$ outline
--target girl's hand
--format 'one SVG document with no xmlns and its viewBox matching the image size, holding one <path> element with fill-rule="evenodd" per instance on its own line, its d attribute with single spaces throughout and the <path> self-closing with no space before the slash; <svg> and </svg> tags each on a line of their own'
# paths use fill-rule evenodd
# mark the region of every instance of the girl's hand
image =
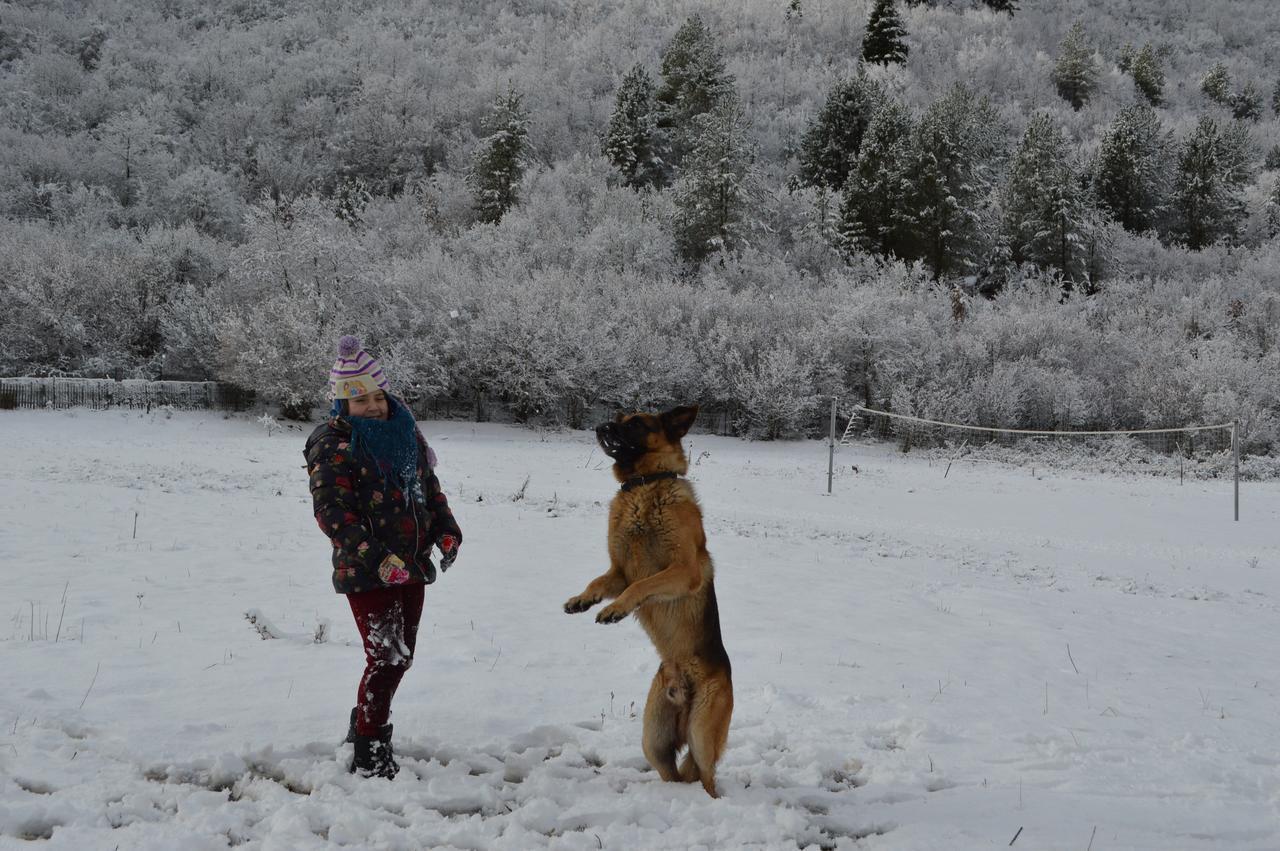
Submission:
<svg viewBox="0 0 1280 851">
<path fill-rule="evenodd" d="M 446 534 L 441 537 L 437 544 L 441 552 L 440 565 L 441 571 L 446 572 L 456 559 L 459 547 L 458 543 L 455 538 L 451 535 Z"/>
<path fill-rule="evenodd" d="M 389 554 L 383 560 L 378 570 L 379 576 L 384 583 L 390 585 L 396 585 L 403 584 L 411 578 L 403 560 L 393 554 Z"/>
</svg>

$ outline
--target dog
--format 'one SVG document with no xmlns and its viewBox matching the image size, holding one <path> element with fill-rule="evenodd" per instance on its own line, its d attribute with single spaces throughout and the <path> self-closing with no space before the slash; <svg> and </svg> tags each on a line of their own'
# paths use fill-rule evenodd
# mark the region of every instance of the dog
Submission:
<svg viewBox="0 0 1280 851">
<path fill-rule="evenodd" d="M 718 797 L 714 771 L 726 745 L 733 705 L 730 661 L 722 641 L 711 557 L 707 551 L 700 507 L 691 484 L 683 478 L 689 466 L 680 441 L 697 418 L 697 406 L 675 408 L 660 414 L 640 413 L 619 416 L 595 429 L 599 447 L 614 461 L 613 472 L 621 487 L 610 505 L 608 529 L 609 568 L 563 605 L 566 613 L 585 612 L 599 602 L 613 600 L 597 613 L 597 623 L 613 624 L 634 613 L 656 647 L 661 663 L 651 684 L 644 712 L 643 752 L 663 781 L 700 782 L 709 796 Z M 677 768 L 677 754 L 686 744 L 689 749 Z"/>
</svg>

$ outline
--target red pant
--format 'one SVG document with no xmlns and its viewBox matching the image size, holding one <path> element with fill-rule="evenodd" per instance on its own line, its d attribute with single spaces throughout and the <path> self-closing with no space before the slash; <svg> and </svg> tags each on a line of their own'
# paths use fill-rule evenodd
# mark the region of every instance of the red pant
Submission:
<svg viewBox="0 0 1280 851">
<path fill-rule="evenodd" d="M 366 665 L 357 696 L 357 734 L 374 737 L 390 718 L 392 699 L 403 675 L 411 665 L 423 606 L 424 584 L 415 584 L 380 589 L 347 595 L 363 644 L 366 656 Z"/>
</svg>

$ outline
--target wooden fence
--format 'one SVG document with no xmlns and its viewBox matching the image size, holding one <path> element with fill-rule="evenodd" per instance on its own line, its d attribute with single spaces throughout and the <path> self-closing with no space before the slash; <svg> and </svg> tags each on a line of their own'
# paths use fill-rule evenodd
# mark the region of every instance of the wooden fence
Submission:
<svg viewBox="0 0 1280 851">
<path fill-rule="evenodd" d="M 235 386 L 213 382 L 197 382 L 62 378 L 0 378 L 0 409 L 47 409 L 86 408 L 102 410 L 114 408 L 149 409 L 153 406 L 169 406 L 181 409 L 219 409 L 244 410 L 254 402 L 254 393 Z"/>
</svg>

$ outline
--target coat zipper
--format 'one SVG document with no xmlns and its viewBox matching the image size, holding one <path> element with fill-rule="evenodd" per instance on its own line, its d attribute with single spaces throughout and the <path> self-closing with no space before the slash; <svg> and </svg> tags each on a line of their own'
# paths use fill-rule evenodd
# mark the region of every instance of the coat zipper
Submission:
<svg viewBox="0 0 1280 851">
<path fill-rule="evenodd" d="M 429 584 L 431 581 L 424 568 L 418 562 L 421 534 L 418 515 L 418 505 L 416 499 L 411 491 L 406 494 L 408 495 L 410 506 L 414 521 L 415 529 L 415 535 L 413 561 L 414 565 L 419 571 L 424 581 Z M 420 470 L 415 470 L 415 477 L 420 478 Z"/>
</svg>

